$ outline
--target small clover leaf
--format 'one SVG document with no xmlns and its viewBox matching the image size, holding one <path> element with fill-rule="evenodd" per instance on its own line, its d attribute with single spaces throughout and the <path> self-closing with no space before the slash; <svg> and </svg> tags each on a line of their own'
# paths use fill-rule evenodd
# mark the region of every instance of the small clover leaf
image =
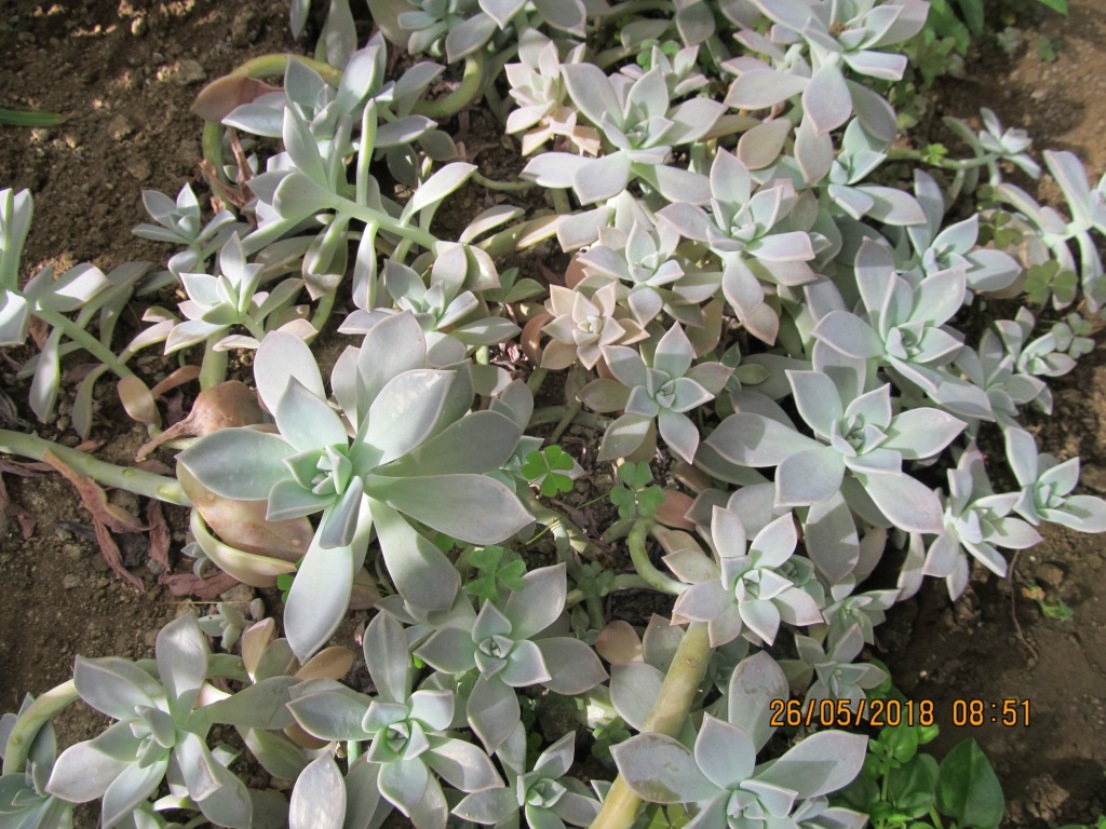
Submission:
<svg viewBox="0 0 1106 829">
<path fill-rule="evenodd" d="M 636 510 L 636 498 L 633 492 L 624 487 L 615 487 L 610 491 L 609 496 L 611 501 L 618 509 L 619 516 L 624 519 L 631 519 L 635 516 Z"/>
<path fill-rule="evenodd" d="M 608 723 L 598 725 L 593 729 L 592 734 L 594 741 L 591 748 L 591 755 L 601 762 L 609 766 L 613 765 L 613 758 L 611 754 L 611 747 L 617 745 L 630 738 L 631 733 L 622 719 L 616 717 Z"/>
<path fill-rule="evenodd" d="M 603 598 L 610 592 L 615 576 L 614 572 L 603 568 L 601 564 L 593 561 L 583 565 L 576 580 L 578 588 L 585 598 Z"/>
<path fill-rule="evenodd" d="M 637 493 L 638 509 L 638 513 L 640 517 L 649 518 L 654 517 L 657 511 L 663 502 L 665 497 L 664 492 L 659 486 L 651 486 Z"/>
<path fill-rule="evenodd" d="M 572 458 L 557 445 L 551 445 L 541 450 L 528 453 L 521 469 L 531 485 L 539 485 L 541 495 L 548 498 L 554 497 L 560 493 L 571 491 L 574 482 L 570 475 L 562 474 L 563 471 L 571 471 L 574 465 Z"/>
<path fill-rule="evenodd" d="M 618 478 L 625 486 L 615 486 L 609 493 L 610 501 L 618 508 L 619 516 L 624 519 L 643 518 L 650 518 L 654 516 L 664 500 L 664 491 L 658 486 L 648 486 L 653 479 L 648 463 L 635 464 L 627 461 L 618 468 Z"/>
<path fill-rule="evenodd" d="M 627 487 L 637 490 L 645 487 L 653 480 L 651 472 L 648 464 L 627 462 L 621 465 L 618 470 L 618 477 Z"/>
<path fill-rule="evenodd" d="M 497 545 L 491 545 L 468 553 L 468 561 L 480 574 L 469 581 L 464 588 L 467 593 L 490 601 L 497 599 L 502 586 L 513 592 L 522 588 L 526 567 L 525 563 L 519 555 L 513 551 Z"/>
<path fill-rule="evenodd" d="M 922 151 L 924 163 L 931 165 L 937 166 L 943 163 L 948 154 L 948 150 L 942 143 L 928 144 Z"/>
<path fill-rule="evenodd" d="M 296 574 L 294 573 L 283 573 L 278 575 L 276 579 L 276 586 L 281 592 L 281 599 L 282 603 L 286 604 Z M 295 564 L 297 571 L 302 565 L 304 559 L 301 557 Z"/>
</svg>

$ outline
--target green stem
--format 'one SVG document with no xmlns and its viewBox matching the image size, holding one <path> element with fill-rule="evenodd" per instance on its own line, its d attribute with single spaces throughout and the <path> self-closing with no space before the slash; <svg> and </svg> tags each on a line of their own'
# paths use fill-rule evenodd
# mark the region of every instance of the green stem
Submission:
<svg viewBox="0 0 1106 829">
<path fill-rule="evenodd" d="M 413 114 L 423 115 L 441 121 L 455 114 L 477 97 L 484 80 L 484 69 L 486 56 L 483 50 L 478 51 L 466 57 L 462 79 L 457 88 L 444 97 L 432 100 L 420 100 L 412 108 Z"/>
<path fill-rule="evenodd" d="M 72 469 L 105 485 L 129 491 L 138 495 L 182 506 L 191 506 L 191 502 L 181 488 L 177 480 L 135 468 L 118 466 L 100 460 L 83 452 L 31 435 L 0 429 L 0 452 L 41 460 L 49 451 Z"/>
<path fill-rule="evenodd" d="M 47 323 L 53 328 L 61 330 L 65 336 L 78 344 L 90 354 L 98 359 L 120 378 L 133 377 L 133 372 L 123 364 L 115 354 L 95 337 L 80 327 L 67 317 L 55 311 L 40 308 L 32 311 L 35 316 Z"/>
<path fill-rule="evenodd" d="M 432 250 L 439 240 L 431 232 L 403 223 L 399 220 L 365 205 L 361 205 L 349 199 L 338 197 L 340 201 L 340 210 L 366 223 L 375 223 L 381 231 L 389 232 L 416 243 L 428 250 Z"/>
<path fill-rule="evenodd" d="M 201 365 L 201 370 L 199 379 L 201 390 L 207 390 L 222 383 L 226 378 L 229 356 L 229 351 L 216 351 L 214 347 L 215 342 L 222 338 L 222 332 L 209 338 L 205 343 L 205 350 Z"/>
<path fill-rule="evenodd" d="M 936 829 L 943 829 L 944 825 L 936 808 L 937 807 L 931 807 L 929 815 L 931 820 L 935 828 Z"/>
<path fill-rule="evenodd" d="M 552 189 L 550 191 L 553 201 L 555 210 L 558 215 L 566 215 L 573 212 L 565 189 Z"/>
<path fill-rule="evenodd" d="M 362 748 L 360 742 L 354 740 L 346 742 L 346 749 L 348 764 L 350 766 L 362 755 Z"/>
<path fill-rule="evenodd" d="M 487 178 L 477 171 L 472 174 L 473 181 L 491 190 L 504 191 L 525 191 L 537 186 L 535 182 L 527 181 L 504 182 Z"/>
<path fill-rule="evenodd" d="M 201 142 L 202 157 L 212 167 L 218 180 L 225 184 L 230 183 L 224 171 L 224 159 L 222 143 L 224 128 L 220 122 L 208 120 L 203 123 Z"/>
<path fill-rule="evenodd" d="M 704 623 L 694 622 L 687 628 L 664 680 L 654 708 L 644 723 L 644 731 L 672 736 L 677 734 L 686 720 L 706 672 L 711 653 L 707 628 Z M 633 825 L 642 801 L 619 776 L 611 787 L 600 812 L 589 829 L 628 829 Z"/>
<path fill-rule="evenodd" d="M 585 601 L 585 605 L 591 628 L 598 631 L 603 629 L 606 624 L 606 616 L 604 610 L 602 599 L 597 596 L 588 596 Z"/>
<path fill-rule="evenodd" d="M 70 679 L 38 697 L 19 716 L 8 738 L 3 754 L 3 775 L 23 772 L 32 743 L 42 726 L 72 703 L 79 698 L 74 681 Z"/>
<path fill-rule="evenodd" d="M 997 161 L 998 157 L 990 154 L 972 159 L 955 160 L 931 158 L 920 151 L 911 149 L 900 148 L 887 151 L 887 161 L 894 161 L 905 160 L 922 162 L 938 168 L 960 171 L 973 169 L 986 166 Z"/>
<path fill-rule="evenodd" d="M 526 384 L 531 393 L 536 396 L 549 370 L 539 367 L 533 371 L 527 379 Z M 531 425 L 534 425 L 531 419 Z"/>
<path fill-rule="evenodd" d="M 533 413 L 528 427 L 532 427 L 548 423 L 558 423 L 564 418 L 571 407 L 565 406 L 549 406 L 536 409 Z M 596 429 L 605 429 L 612 419 L 591 413 L 578 410 L 571 420 L 577 424 Z"/>
<path fill-rule="evenodd" d="M 566 406 L 564 414 L 547 441 L 547 444 L 555 444 L 571 424 L 576 416 L 580 414 L 582 406 L 581 401 L 577 400 L 570 405 Z"/>
<path fill-rule="evenodd" d="M 289 60 L 294 59 L 317 72 L 327 81 L 337 84 L 341 79 L 342 71 L 323 61 L 304 56 L 285 53 L 270 53 L 249 59 L 232 71 L 231 75 L 242 75 L 259 79 L 284 75 L 286 71 Z"/>
<path fill-rule="evenodd" d="M 311 321 L 313 326 L 317 332 L 321 332 L 326 324 L 333 309 L 336 297 L 336 291 L 331 291 L 322 296 L 317 303 L 316 310 Z"/>
<path fill-rule="evenodd" d="M 649 589 L 650 585 L 646 581 L 636 574 L 618 574 L 614 579 L 610 587 L 610 591 L 638 589 Z M 585 600 L 585 594 L 579 589 L 574 589 L 568 592 L 565 604 L 566 608 L 574 606 Z"/>
<path fill-rule="evenodd" d="M 653 519 L 638 518 L 635 522 L 627 539 L 632 561 L 637 572 L 648 584 L 658 591 L 678 596 L 686 590 L 689 586 L 665 575 L 654 566 L 649 558 L 645 543 L 648 535 L 653 525 Z"/>
</svg>

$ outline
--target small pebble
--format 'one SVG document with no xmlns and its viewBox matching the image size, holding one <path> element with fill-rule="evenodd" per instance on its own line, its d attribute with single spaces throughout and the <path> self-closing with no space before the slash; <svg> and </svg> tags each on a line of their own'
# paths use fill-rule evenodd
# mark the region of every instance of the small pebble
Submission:
<svg viewBox="0 0 1106 829">
<path fill-rule="evenodd" d="M 116 141 L 120 140 L 129 136 L 134 132 L 134 126 L 126 117 L 121 114 L 117 114 L 110 121 L 107 128 L 109 136 Z"/>
<path fill-rule="evenodd" d="M 69 590 L 76 588 L 80 585 L 81 581 L 80 577 L 74 574 L 66 574 L 62 580 L 62 585 L 64 589 Z"/>
<path fill-rule="evenodd" d="M 126 171 L 132 176 L 141 182 L 148 180 L 152 174 L 152 168 L 149 160 L 143 157 L 140 157 L 131 161 L 126 164 Z"/>
<path fill-rule="evenodd" d="M 1064 578 L 1064 573 L 1061 568 L 1053 564 L 1041 564 L 1035 571 L 1036 578 L 1046 586 L 1054 589 L 1060 586 Z"/>
<path fill-rule="evenodd" d="M 1083 467 L 1080 478 L 1081 483 L 1088 488 L 1101 492 L 1106 492 L 1106 468 L 1096 465 L 1090 464 Z"/>
<path fill-rule="evenodd" d="M 220 595 L 220 600 L 224 602 L 237 602 L 242 604 L 240 611 L 246 612 L 248 604 L 254 599 L 253 589 L 247 585 L 242 584 L 238 584 L 228 590 Z"/>
</svg>

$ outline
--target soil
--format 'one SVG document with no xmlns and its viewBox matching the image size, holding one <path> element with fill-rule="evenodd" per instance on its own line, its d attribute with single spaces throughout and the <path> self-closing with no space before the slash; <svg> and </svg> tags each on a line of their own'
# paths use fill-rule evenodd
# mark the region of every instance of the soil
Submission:
<svg viewBox="0 0 1106 829">
<path fill-rule="evenodd" d="M 284 0 L 231 3 L 208 0 L 101 0 L 78 4 L 0 1 L 0 106 L 39 108 L 71 116 L 62 126 L 36 129 L 0 128 L 0 184 L 33 191 L 36 217 L 23 259 L 26 275 L 49 263 L 59 270 L 89 260 L 105 270 L 131 260 L 163 261 L 166 248 L 134 238 L 130 229 L 147 219 L 139 198 L 142 187 L 174 195 L 185 181 L 205 193 L 198 171 L 200 120 L 188 110 L 202 83 L 228 72 L 248 58 L 274 51 L 304 50 L 290 39 Z M 931 749 L 938 757 L 966 735 L 976 736 L 997 769 L 1009 802 L 1004 826 L 1031 829 L 1092 822 L 1106 805 L 1106 571 L 1103 539 L 1049 528 L 1042 545 L 1015 558 L 1007 581 L 978 575 L 960 602 L 951 604 L 941 584 L 929 584 L 917 598 L 897 607 L 879 632 L 880 656 L 891 665 L 898 684 L 916 700 L 933 699 L 943 731 Z M 0 528 L 0 710 L 15 710 L 26 690 L 39 693 L 70 677 L 74 655 L 150 657 L 157 629 L 190 605 L 161 585 L 162 567 L 149 558 L 145 534 L 121 538 L 124 565 L 146 587 L 142 593 L 109 570 L 71 485 L 53 473 L 13 474 L 6 466 L 3 479 L 14 507 L 24 510 Z M 973 118 L 981 105 L 992 107 L 1006 125 L 1027 127 L 1039 147 L 1072 150 L 1083 158 L 1094 181 L 1106 167 L 1106 11 L 1097 0 L 1072 0 L 1070 21 L 1049 16 L 1011 58 L 994 49 L 967 67 L 966 79 L 943 82 L 930 114 Z M 1100 350 L 1055 384 L 1055 416 L 1029 421 L 1044 448 L 1062 458 L 1082 456 L 1084 490 L 1106 496 L 1106 355 Z M 146 433 L 119 410 L 111 384 L 103 381 L 93 438 L 103 459 L 128 464 Z M 980 699 L 989 704 L 1014 699 L 1030 701 L 1030 726 L 953 728 L 950 717 L 954 700 Z M 31 353 L 17 349 L 0 355 L 0 405 L 0 419 L 34 421 L 26 406 L 27 383 L 16 380 L 14 367 Z M 55 422 L 21 427 L 75 445 L 64 399 Z M 168 510 L 174 570 L 188 571 L 178 552 L 184 539 L 180 511 Z M 1042 589 L 1050 608 L 1062 601 L 1074 614 L 1065 621 L 1044 613 L 1024 592 L 1031 585 Z M 63 722 L 63 744 L 88 737 L 101 726 L 88 718 Z M 138 365 L 151 380 L 167 369 L 153 356 Z M 1041 37 L 1060 47 L 1055 62 L 1041 60 Z M 254 592 L 240 586 L 226 598 L 246 602 Z M 144 506 L 121 498 L 119 504 L 145 516 Z"/>
</svg>

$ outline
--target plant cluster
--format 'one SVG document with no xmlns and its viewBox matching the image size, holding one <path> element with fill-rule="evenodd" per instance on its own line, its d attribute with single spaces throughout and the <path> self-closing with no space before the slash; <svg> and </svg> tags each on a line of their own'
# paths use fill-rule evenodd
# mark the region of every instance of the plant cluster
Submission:
<svg viewBox="0 0 1106 829">
<path fill-rule="evenodd" d="M 227 604 L 206 618 L 181 617 L 158 634 L 156 660 L 78 659 L 74 677 L 4 720 L 0 827 L 70 826 L 73 804 L 100 799 L 103 829 L 197 826 L 376 829 L 396 810 L 417 826 L 846 828 L 934 811 L 973 827 L 998 825 L 991 788 L 955 770 L 980 767 L 975 746 L 959 749 L 939 766 L 888 738 L 837 729 L 777 731 L 769 716 L 776 700 L 830 701 L 852 712 L 886 689 L 887 672 L 864 656 L 888 610 L 938 577 L 954 599 L 966 589 L 973 561 L 1003 577 L 1008 553 L 1035 545 L 1045 522 L 1087 532 L 1106 531 L 1106 501 L 1077 493 L 1080 461 L 1049 456 L 1021 424 L 1026 409 L 1051 411 L 1049 384 L 1089 351 L 1106 287 L 1095 236 L 1106 231 L 1106 180 L 1093 188 L 1072 153 L 1043 153 L 1067 207 L 1042 206 L 1009 176 L 1041 174 L 1026 135 L 984 110 L 982 131 L 950 119 L 966 157 L 896 149 L 897 114 L 881 91 L 902 78 L 931 8 L 925 0 L 626 0 L 367 0 L 377 32 L 359 44 L 348 0 L 331 0 L 315 57 L 256 58 L 201 93 L 206 171 L 220 208 L 209 218 L 193 192 L 143 194 L 152 221 L 135 232 L 174 246 L 165 269 L 129 262 L 106 274 L 88 264 L 22 281 L 19 256 L 33 218 L 29 192 L 0 192 L 0 342 L 22 346 L 33 319 L 45 337 L 26 367 L 34 414 L 49 421 L 59 391 L 61 359 L 81 350 L 96 363 L 78 387 L 73 424 L 82 436 L 95 427 L 94 385 L 112 372 L 125 410 L 151 432 L 143 453 L 178 449 L 173 477 L 112 465 L 32 435 L 0 429 L 0 450 L 49 462 L 79 484 L 107 529 L 127 519 L 103 497 L 105 485 L 190 508 L 188 555 L 253 587 L 286 589 L 282 619 L 250 620 Z M 586 470 L 555 442 L 573 422 L 595 430 L 598 463 L 617 463 L 616 522 L 598 536 L 582 529 L 558 500 Z M 482 96 L 524 155 L 517 182 L 482 175 L 450 133 L 452 115 Z M 77 698 L 114 720 L 101 735 L 57 752 L 49 720 Z M 351 607 L 373 610 L 361 644 L 369 681 L 350 685 L 354 651 L 329 643 Z M 668 612 L 637 628 L 617 616 L 616 595 L 627 590 L 668 594 Z M 127 364 L 151 346 L 195 360 L 152 389 Z M 163 431 L 156 398 L 171 384 L 195 381 L 201 389 L 189 418 Z M 153 297 L 143 330 L 120 350 L 115 325 L 132 297 Z M 1037 308 L 983 325 L 965 325 L 990 298 L 1023 298 Z M 285 786 L 253 791 L 234 772 L 244 753 Z M 554 372 L 565 371 L 566 405 L 536 408 L 535 394 Z M 590 742 L 610 773 L 580 780 L 575 751 Z M 252 388 L 227 376 L 231 351 L 251 355 Z M 564 272 L 547 279 L 528 251 L 538 245 Z M 495 196 L 458 222 L 461 197 Z M 293 29 L 304 27 L 307 0 L 293 0 Z M 1005 457 L 985 458 L 979 440 L 1005 445 Z M 319 342 L 338 343 L 323 368 Z M 653 486 L 657 458 L 672 472 Z M 532 432 L 556 422 L 548 442 Z"/>
</svg>

